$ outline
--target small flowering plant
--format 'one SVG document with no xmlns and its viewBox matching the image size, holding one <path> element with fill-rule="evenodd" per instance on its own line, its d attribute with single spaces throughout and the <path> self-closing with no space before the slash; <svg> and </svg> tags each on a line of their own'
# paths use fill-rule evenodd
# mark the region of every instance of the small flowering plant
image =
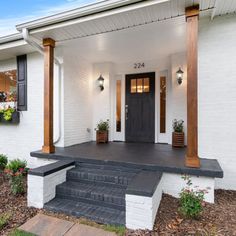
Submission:
<svg viewBox="0 0 236 236">
<path fill-rule="evenodd" d="M 181 193 L 180 194 L 180 204 L 179 211 L 184 217 L 189 218 L 198 218 L 200 215 L 202 213 L 204 204 L 203 205 L 205 194 L 207 194 L 210 188 L 204 189 L 199 189 L 198 185 L 193 187 L 193 184 L 190 176 L 186 175 L 185 175 L 181 177 L 186 183 L 186 187 L 182 189 Z"/>
<path fill-rule="evenodd" d="M 25 170 L 22 168 L 21 168 L 16 172 L 15 172 L 9 169 L 6 169 L 5 172 L 9 178 L 9 182 L 11 187 L 11 192 L 15 195 L 24 193 L 25 189 L 24 188 L 24 184 L 23 177 L 24 179 Z"/>
<path fill-rule="evenodd" d="M 12 193 L 15 195 L 24 193 L 25 189 L 24 188 L 24 177 L 27 173 L 26 162 L 18 159 L 17 159 L 9 162 L 9 163 L 6 167 L 5 172 L 9 179 L 10 184 Z"/>
</svg>

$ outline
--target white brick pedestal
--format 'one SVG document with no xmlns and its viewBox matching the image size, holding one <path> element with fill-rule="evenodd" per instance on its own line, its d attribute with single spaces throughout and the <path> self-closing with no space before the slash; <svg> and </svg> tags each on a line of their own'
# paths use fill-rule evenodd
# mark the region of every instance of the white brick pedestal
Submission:
<svg viewBox="0 0 236 236">
<path fill-rule="evenodd" d="M 32 174 L 29 173 L 28 178 L 28 194 L 27 199 L 29 208 L 30 207 L 43 208 L 44 204 L 48 202 L 54 198 L 56 193 L 56 186 L 66 181 L 66 174 L 68 170 L 74 167 L 75 166 L 70 166 L 63 169 L 57 171 L 45 176 L 40 176 Z"/>
<path fill-rule="evenodd" d="M 147 229 L 152 230 L 153 228 L 154 223 L 157 211 L 161 200 L 162 194 L 162 188 L 161 183 L 159 183 L 152 197 L 140 196 L 136 195 L 126 194 L 126 227 L 130 229 Z"/>
</svg>

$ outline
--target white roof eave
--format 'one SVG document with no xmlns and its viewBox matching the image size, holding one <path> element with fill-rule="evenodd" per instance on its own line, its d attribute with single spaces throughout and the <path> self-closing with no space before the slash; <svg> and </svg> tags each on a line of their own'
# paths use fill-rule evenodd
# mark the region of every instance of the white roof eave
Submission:
<svg viewBox="0 0 236 236">
<path fill-rule="evenodd" d="M 152 1 L 158 2 L 169 1 L 167 0 L 148 0 L 144 1 L 138 0 L 105 0 L 74 9 L 60 13 L 45 17 L 35 20 L 28 22 L 22 24 L 16 25 L 16 29 L 21 32 L 23 28 L 27 28 L 29 30 L 55 24 L 73 19 L 82 17 L 99 13 L 117 8 L 139 2 L 154 2 Z"/>
<path fill-rule="evenodd" d="M 8 35 L 1 37 L 0 38 L 0 45 L 3 44 L 9 43 L 12 42 L 18 41 L 23 39 L 23 37 L 21 33 L 18 33 L 14 34 Z"/>
</svg>

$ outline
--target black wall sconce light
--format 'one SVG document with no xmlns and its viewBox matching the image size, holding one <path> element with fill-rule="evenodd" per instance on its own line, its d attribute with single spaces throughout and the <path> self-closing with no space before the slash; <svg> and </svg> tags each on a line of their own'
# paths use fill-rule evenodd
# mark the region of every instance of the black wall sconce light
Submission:
<svg viewBox="0 0 236 236">
<path fill-rule="evenodd" d="M 103 91 L 104 89 L 104 79 L 101 74 L 100 77 L 97 79 L 99 84 L 100 90 Z"/>
<path fill-rule="evenodd" d="M 176 71 L 177 81 L 179 85 L 181 85 L 183 80 L 183 76 L 184 72 L 182 71 L 180 67 L 179 68 L 177 72 Z"/>
</svg>

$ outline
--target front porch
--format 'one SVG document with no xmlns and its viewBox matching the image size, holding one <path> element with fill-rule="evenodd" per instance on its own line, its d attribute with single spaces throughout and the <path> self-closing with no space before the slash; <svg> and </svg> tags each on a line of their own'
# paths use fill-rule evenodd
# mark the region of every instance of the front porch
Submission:
<svg viewBox="0 0 236 236">
<path fill-rule="evenodd" d="M 123 28 L 110 31 L 98 31 L 90 35 L 68 37 L 65 33 L 62 38 L 56 28 L 43 35 L 39 32 L 32 34 L 43 46 L 44 62 L 44 136 L 42 152 L 50 154 L 55 153 L 55 146 L 63 147 L 95 140 L 95 129 L 99 120 L 109 120 L 110 129 L 109 133 L 110 141 L 119 141 L 161 143 L 171 143 L 171 123 L 175 118 L 185 120 L 184 129 L 187 147 L 184 166 L 189 167 L 201 168 L 198 152 L 198 59 L 198 20 L 200 13 L 199 5 L 187 5 L 183 9 L 185 13 L 180 19 L 174 19 L 153 21 L 148 24 L 144 22 L 136 28 Z M 58 100 L 57 102 L 54 95 L 56 89 L 54 64 L 58 65 L 58 74 L 62 71 L 63 91 L 58 91 Z M 183 68 L 185 73 L 184 80 L 181 76 L 181 83 L 176 81 L 176 72 Z M 152 8 L 149 4 L 138 7 L 144 10 Z M 133 11 L 138 15 L 137 9 L 123 9 L 128 12 Z M 54 106 L 58 102 L 58 114 L 54 111 Z M 102 87 L 98 86 L 99 78 L 102 78 Z M 82 26 L 74 21 L 73 25 Z M 59 130 L 56 136 L 56 129 L 57 125 Z M 153 5 L 159 4 L 152 1 Z"/>
<path fill-rule="evenodd" d="M 198 135 L 198 23 L 200 12 L 199 5 L 187 5 L 183 7 L 185 14 L 179 19 L 172 19 L 147 23 L 145 21 L 136 28 L 123 28 L 110 31 L 96 30 L 91 35 L 77 36 L 73 34 L 79 29 L 71 31 L 72 37 L 65 34 L 61 35 L 57 28 L 42 35 L 39 31 L 32 35 L 44 46 L 44 137 L 42 150 L 30 153 L 34 157 L 56 161 L 58 162 L 31 170 L 28 182 L 29 190 L 28 205 L 73 215 L 86 217 L 100 223 L 123 225 L 132 229 L 152 229 L 163 192 L 178 197 L 185 184 L 181 175 L 186 174 L 191 176 L 193 184 L 201 189 L 209 189 L 205 201 L 214 203 L 215 178 L 223 178 L 223 172 L 217 160 L 199 158 Z M 182 149 L 173 149 L 171 145 L 172 122 L 175 118 L 184 120 L 185 124 L 184 129 L 187 147 Z M 97 145 L 93 142 L 96 138 L 97 124 L 101 121 L 109 120 L 109 144 Z M 62 72 L 62 91 L 58 90 L 58 115 L 54 109 L 55 101 L 54 61 L 58 66 L 58 73 Z M 182 67 L 186 74 L 177 82 L 176 77 Z M 69 22 L 78 27 L 82 25 L 78 22 Z M 68 30 L 72 28 L 68 25 L 62 27 Z M 133 9 L 134 13 L 139 15 L 138 9 Z M 152 6 L 144 6 L 151 11 Z M 61 129 L 58 136 L 54 134 Z"/>
<path fill-rule="evenodd" d="M 215 178 L 223 178 L 223 172 L 217 160 L 211 159 L 200 159 L 201 164 L 201 168 L 190 168 L 185 166 L 185 161 L 184 156 L 186 149 L 174 149 L 171 145 L 161 144 L 139 143 L 109 142 L 108 144 L 97 144 L 94 142 L 90 142 L 67 147 L 57 147 L 54 153 L 47 154 L 41 151 L 32 152 L 31 156 L 44 160 L 57 160 L 54 163 L 30 170 L 28 180 L 28 205 L 40 208 L 45 208 L 51 211 L 60 212 L 78 217 L 82 216 L 97 222 L 102 223 L 116 225 L 124 225 L 128 228 L 133 229 L 152 229 L 160 202 L 162 197 L 162 193 L 166 193 L 179 198 L 179 194 L 185 186 L 185 181 L 181 178 L 183 174 L 188 174 L 191 178 L 194 186 L 199 186 L 199 189 L 208 189 L 205 198 L 206 202 L 214 203 L 214 196 Z"/>
<path fill-rule="evenodd" d="M 48 154 L 41 151 L 35 151 L 31 153 L 31 156 L 40 158 L 44 158 L 60 160 L 73 160 L 77 162 L 99 163 L 103 163 L 115 165 L 119 165 L 144 169 L 153 170 L 164 172 L 202 176 L 216 177 L 221 178 L 223 177 L 223 172 L 217 160 L 213 159 L 200 159 L 201 164 L 201 168 L 194 168 L 186 167 L 185 162 L 185 156 L 186 148 L 174 148 L 170 145 L 164 144 L 138 143 L 110 142 L 107 144 L 101 144 L 97 145 L 96 142 L 89 142 L 85 143 L 67 147 L 57 147 L 54 153 Z"/>
</svg>

